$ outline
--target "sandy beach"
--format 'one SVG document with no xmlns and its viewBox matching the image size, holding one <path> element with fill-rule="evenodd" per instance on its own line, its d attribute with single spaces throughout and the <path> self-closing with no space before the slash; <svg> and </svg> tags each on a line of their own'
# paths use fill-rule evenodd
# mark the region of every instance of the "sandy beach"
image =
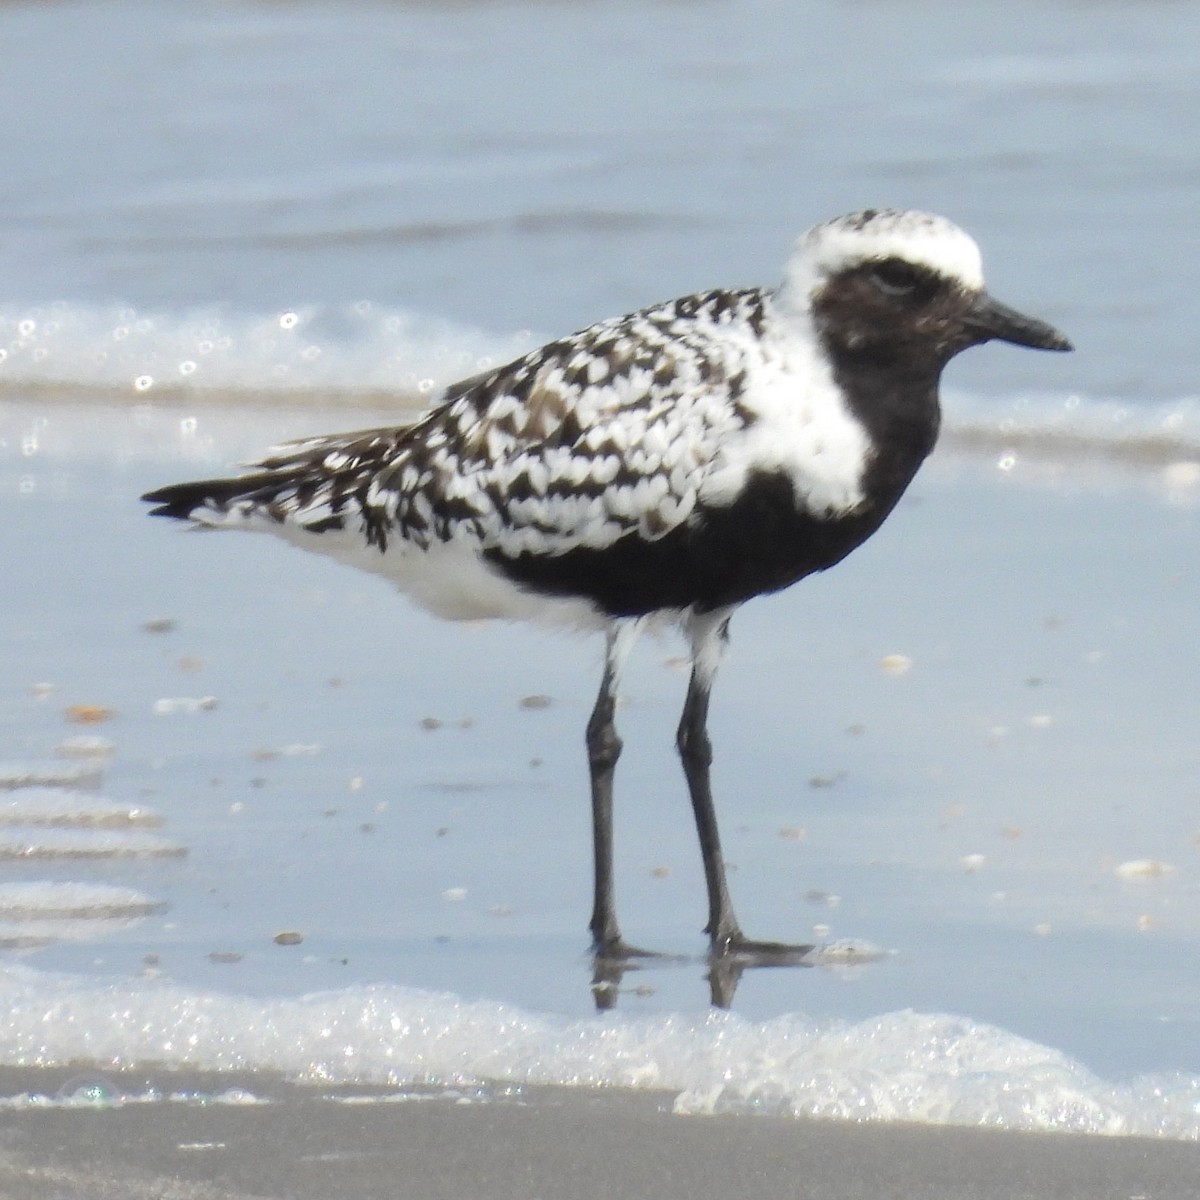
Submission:
<svg viewBox="0 0 1200 1200">
<path fill-rule="evenodd" d="M 487 1099 L 397 1097 L 367 1089 L 314 1091 L 263 1080 L 173 1074 L 130 1078 L 128 1087 L 207 1092 L 247 1084 L 264 1103 L 254 1105 L 169 1103 L 133 1104 L 104 1111 L 0 1112 L 0 1194 L 9 1200 L 312 1200 L 376 1200 L 381 1197 L 446 1200 L 475 1195 L 495 1200 L 688 1200 L 693 1197 L 788 1196 L 832 1200 L 1192 1200 L 1200 1174 L 1200 1146 L 1147 1140 L 746 1117 L 687 1118 L 671 1115 L 668 1096 L 576 1089 L 531 1089 Z M 27 1074 L 0 1071 L 0 1091 L 23 1090 L 34 1082 Z"/>
</svg>

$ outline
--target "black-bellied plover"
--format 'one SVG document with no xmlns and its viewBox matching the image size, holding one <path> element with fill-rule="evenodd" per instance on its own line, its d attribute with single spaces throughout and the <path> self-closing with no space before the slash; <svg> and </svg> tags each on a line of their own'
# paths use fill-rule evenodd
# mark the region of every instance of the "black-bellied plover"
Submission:
<svg viewBox="0 0 1200 1200">
<path fill-rule="evenodd" d="M 1060 332 L 994 301 L 984 289 L 980 253 L 970 236 L 943 218 L 922 213 L 870 210 L 820 224 L 799 240 L 778 289 L 713 290 L 606 320 L 445 390 L 434 409 L 410 424 L 301 440 L 277 448 L 241 477 L 172 485 L 147 494 L 155 513 L 208 526 L 260 529 L 388 577 L 425 609 L 450 618 L 542 618 L 605 630 L 607 649 L 599 695 L 587 726 L 594 828 L 594 904 L 590 926 L 597 955 L 617 958 L 635 952 L 621 938 L 613 903 L 612 844 L 613 774 L 621 748 L 613 715 L 622 665 L 643 621 L 658 614 L 678 620 L 691 644 L 691 674 L 677 737 L 704 860 L 711 956 L 771 957 L 802 948 L 744 938 L 730 902 L 710 784 L 709 699 L 731 617 L 738 605 L 834 565 L 874 533 L 896 504 L 938 436 L 940 374 L 955 353 L 992 339 L 1052 351 L 1072 348 Z"/>
</svg>

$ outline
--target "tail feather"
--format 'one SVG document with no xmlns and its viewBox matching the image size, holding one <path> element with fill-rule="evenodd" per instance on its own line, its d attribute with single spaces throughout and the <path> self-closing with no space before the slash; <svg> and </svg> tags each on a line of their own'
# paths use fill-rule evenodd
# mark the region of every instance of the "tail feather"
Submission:
<svg viewBox="0 0 1200 1200">
<path fill-rule="evenodd" d="M 259 508 L 269 512 L 272 502 L 286 482 L 277 472 L 264 472 L 252 475 L 172 484 L 144 494 L 140 499 L 155 505 L 149 515 L 185 520 L 202 520 L 205 513 L 214 516 L 228 515 L 234 508 L 244 509 Z"/>
<path fill-rule="evenodd" d="M 274 448 L 262 459 L 245 465 L 252 469 L 245 475 L 171 484 L 147 493 L 141 499 L 155 505 L 149 515 L 194 521 L 201 525 L 221 525 L 237 519 L 264 516 L 277 523 L 290 519 L 309 526 L 328 516 L 328 502 L 357 486 L 354 468 L 360 465 L 357 454 L 373 453 L 371 458 L 381 458 L 394 442 L 397 429 L 359 431 L 340 435 L 301 439 Z"/>
<path fill-rule="evenodd" d="M 385 467 L 411 434 L 415 426 L 393 426 L 291 441 L 271 449 L 263 458 L 248 464 L 251 474 L 168 485 L 145 494 L 141 499 L 156 506 L 149 514 L 211 525 L 227 524 L 230 519 L 264 516 L 277 523 L 291 521 L 314 531 L 341 526 L 343 508 L 355 494 L 364 489 L 375 472 Z"/>
</svg>

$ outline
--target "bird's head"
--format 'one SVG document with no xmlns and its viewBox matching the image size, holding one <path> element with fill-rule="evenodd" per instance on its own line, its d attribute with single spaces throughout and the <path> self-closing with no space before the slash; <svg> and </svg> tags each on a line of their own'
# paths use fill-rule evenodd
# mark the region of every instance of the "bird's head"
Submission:
<svg viewBox="0 0 1200 1200">
<path fill-rule="evenodd" d="M 985 291 L 980 251 L 969 235 L 943 217 L 911 211 L 867 210 L 817 225 L 799 240 L 779 296 L 790 308 L 807 313 L 820 337 L 833 353 L 864 363 L 885 363 L 915 357 L 938 370 L 962 349 L 994 339 L 1037 349 L 1070 351 L 1071 343 L 1051 326 L 997 302 Z"/>
</svg>

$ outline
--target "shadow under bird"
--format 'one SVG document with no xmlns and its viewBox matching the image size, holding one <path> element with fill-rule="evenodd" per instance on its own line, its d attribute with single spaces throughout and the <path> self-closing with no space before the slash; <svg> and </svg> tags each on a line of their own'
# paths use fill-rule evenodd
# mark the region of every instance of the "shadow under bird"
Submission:
<svg viewBox="0 0 1200 1200">
<path fill-rule="evenodd" d="M 1071 350 L 1063 334 L 992 299 L 984 289 L 980 252 L 971 237 L 942 217 L 916 212 L 868 210 L 817 225 L 798 241 L 778 289 L 709 290 L 604 321 L 446 389 L 434 408 L 410 424 L 300 440 L 277 447 L 240 477 L 176 484 L 147 494 L 155 513 L 207 527 L 257 529 L 385 576 L 424 608 L 449 619 L 534 618 L 605 631 L 607 643 L 601 687 L 586 730 L 594 830 L 594 903 L 590 926 L 597 958 L 617 962 L 641 953 L 622 939 L 613 905 L 612 782 L 621 747 L 613 716 L 622 665 L 643 623 L 658 616 L 678 621 L 691 645 L 691 673 L 677 739 L 700 842 L 707 887 L 710 958 L 716 963 L 797 961 L 810 948 L 744 937 L 730 901 L 710 783 L 711 745 L 706 729 L 711 690 L 734 611 L 744 602 L 831 567 L 872 535 L 894 507 L 938 437 L 940 373 L 956 353 L 993 339 L 1044 350 Z"/>
</svg>

